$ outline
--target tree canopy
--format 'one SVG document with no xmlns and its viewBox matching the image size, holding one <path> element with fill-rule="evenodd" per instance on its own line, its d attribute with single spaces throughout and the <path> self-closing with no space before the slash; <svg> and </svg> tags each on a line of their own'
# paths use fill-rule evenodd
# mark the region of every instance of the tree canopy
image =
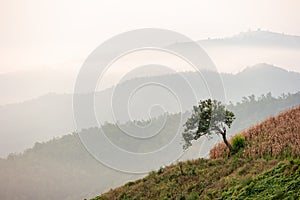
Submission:
<svg viewBox="0 0 300 200">
<path fill-rule="evenodd" d="M 213 134 L 218 134 L 222 135 L 223 140 L 231 152 L 234 153 L 234 150 L 226 138 L 226 128 L 230 128 L 232 123 L 235 118 L 234 113 L 226 109 L 224 105 L 220 102 L 216 100 L 207 99 L 207 100 L 200 101 L 198 106 L 194 106 L 191 117 L 187 121 L 184 126 L 185 128 L 183 134 L 182 133 L 185 143 L 182 148 L 186 149 L 192 145 L 192 140 L 196 140 L 205 135 L 209 136 Z"/>
</svg>

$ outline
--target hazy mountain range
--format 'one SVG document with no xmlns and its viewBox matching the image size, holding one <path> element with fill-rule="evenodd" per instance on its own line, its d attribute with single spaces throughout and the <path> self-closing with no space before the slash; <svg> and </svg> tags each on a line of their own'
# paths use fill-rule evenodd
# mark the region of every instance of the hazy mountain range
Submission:
<svg viewBox="0 0 300 200">
<path fill-rule="evenodd" d="M 214 62 L 220 71 L 226 71 L 230 69 L 231 72 L 238 72 L 246 66 L 251 66 L 257 63 L 269 63 L 278 66 L 284 66 L 285 69 L 292 71 L 299 71 L 300 55 L 300 37 L 298 36 L 289 35 L 282 33 L 277 33 L 269 31 L 264 31 L 259 30 L 253 31 L 242 32 L 232 37 L 216 39 L 210 39 L 197 41 L 203 47 Z"/>
<path fill-rule="evenodd" d="M 95 109 L 98 120 L 102 123 L 106 121 L 114 123 L 117 121 L 124 123 L 130 120 L 150 119 L 148 117 L 156 117 L 166 112 L 171 113 L 184 112 L 189 110 L 202 98 L 214 97 L 221 100 L 226 97 L 227 104 L 230 101 L 236 102 L 241 100 L 243 96 L 248 96 L 253 94 L 257 96 L 271 92 L 274 96 L 278 96 L 284 93 L 294 93 L 299 91 L 300 79 L 300 74 L 296 72 L 290 72 L 280 68 L 265 64 L 258 64 L 237 74 L 220 74 L 223 82 L 222 88 L 215 84 L 219 78 L 219 74 L 207 71 L 203 71 L 202 75 L 205 79 L 201 78 L 198 73 L 194 73 L 190 72 L 132 79 L 121 83 L 115 89 L 111 88 L 96 93 L 95 100 Z M 12 104 L 0 106 L 0 132 L 3 139 L 0 143 L 0 156 L 4 157 L 12 152 L 20 152 L 27 148 L 31 147 L 37 141 L 45 141 L 57 136 L 60 136 L 75 130 L 72 106 L 72 94 L 48 94 L 35 99 L 29 100 L 22 103 Z M 139 91 L 131 95 L 135 89 L 147 83 L 156 83 L 146 87 Z M 185 81 L 188 80 L 189 84 Z"/>
<path fill-rule="evenodd" d="M 244 32 L 234 36 L 226 38 L 200 40 L 198 42 L 205 50 L 215 64 L 219 71 L 226 72 L 233 72 L 238 73 L 248 66 L 254 65 L 258 63 L 269 63 L 273 65 L 279 66 L 290 71 L 300 72 L 299 66 L 300 60 L 300 37 L 279 33 L 257 30 L 259 31 L 252 31 Z M 0 105 L 15 103 L 19 103 L 51 92 L 56 93 L 72 93 L 78 70 L 75 66 L 73 70 L 60 69 L 56 69 L 42 66 L 40 70 L 22 71 L 0 74 Z M 179 48 L 184 49 L 197 56 L 190 44 L 183 41 L 179 41 L 171 45 L 175 48 Z M 158 76 L 166 73 L 163 71 L 155 71 Z M 115 83 L 112 82 L 107 85 Z"/>
<path fill-rule="evenodd" d="M 234 45 L 255 46 L 267 46 L 275 48 L 292 48 L 299 49 L 300 47 L 300 36 L 284 34 L 285 33 L 278 33 L 269 31 L 265 31 L 258 29 L 259 30 L 251 31 L 251 30 L 244 32 L 242 32 L 238 34 L 231 37 L 201 40 L 197 41 L 202 45 L 216 45 L 214 46 L 223 45 L 227 45 L 231 46 Z"/>
</svg>

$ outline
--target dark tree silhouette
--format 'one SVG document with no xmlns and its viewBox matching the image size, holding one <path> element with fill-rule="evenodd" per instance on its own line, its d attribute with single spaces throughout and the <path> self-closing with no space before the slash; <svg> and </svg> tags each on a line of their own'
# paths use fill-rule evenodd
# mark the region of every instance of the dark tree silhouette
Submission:
<svg viewBox="0 0 300 200">
<path fill-rule="evenodd" d="M 206 99 L 208 100 L 200 101 L 198 106 L 194 106 L 192 114 L 185 124 L 185 129 L 182 135 L 184 139 L 185 143 L 183 146 L 184 149 L 186 149 L 192 145 L 192 140 L 196 140 L 205 135 L 218 134 L 222 136 L 224 142 L 229 149 L 231 154 L 235 154 L 235 151 L 231 145 L 228 141 L 226 137 L 226 127 L 230 129 L 231 125 L 235 118 L 234 113 L 226 109 L 224 105 L 220 102 L 216 100 Z"/>
</svg>

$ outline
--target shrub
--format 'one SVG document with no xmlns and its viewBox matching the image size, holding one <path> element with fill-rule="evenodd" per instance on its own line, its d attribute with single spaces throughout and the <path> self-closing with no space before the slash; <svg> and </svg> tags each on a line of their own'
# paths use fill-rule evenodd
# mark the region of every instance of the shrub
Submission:
<svg viewBox="0 0 300 200">
<path fill-rule="evenodd" d="M 232 140 L 232 146 L 237 152 L 245 147 L 245 137 L 241 135 L 236 135 Z"/>
<path fill-rule="evenodd" d="M 162 167 L 160 167 L 157 173 L 160 174 L 162 174 L 164 172 L 164 168 Z"/>
<path fill-rule="evenodd" d="M 127 187 L 134 185 L 135 183 L 131 181 L 127 183 L 126 182 L 125 186 L 129 186 Z"/>
</svg>

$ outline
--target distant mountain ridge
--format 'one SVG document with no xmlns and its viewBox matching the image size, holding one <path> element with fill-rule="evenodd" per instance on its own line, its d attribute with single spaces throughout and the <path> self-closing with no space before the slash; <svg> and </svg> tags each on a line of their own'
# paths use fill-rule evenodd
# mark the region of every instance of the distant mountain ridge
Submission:
<svg viewBox="0 0 300 200">
<path fill-rule="evenodd" d="M 213 39 L 199 40 L 198 42 L 203 45 L 243 45 L 258 46 L 256 45 L 265 46 L 277 47 L 294 48 L 300 48 L 300 36 L 294 35 L 290 35 L 282 33 L 270 32 L 272 31 L 255 30 L 257 31 L 250 31 L 242 32 L 238 34 L 231 37 L 217 39 Z"/>
<path fill-rule="evenodd" d="M 57 136 L 63 135 L 76 129 L 73 117 L 72 98 L 71 94 L 52 94 L 21 103 L 4 106 L 0 106 L 0 129 L 1 137 L 6 139 L 0 141 L 0 157 L 4 157 L 10 153 L 15 152 L 19 152 L 31 146 L 38 141 L 45 141 Z M 128 98 L 133 90 L 139 86 L 149 82 L 154 82 L 162 84 L 174 89 L 175 94 L 182 97 L 182 111 L 176 101 L 171 95 L 164 96 L 165 92 L 157 93 L 157 87 L 151 87 L 146 90 L 135 98 L 130 108 L 133 119 L 145 119 L 149 118 L 148 111 L 153 104 L 157 104 L 165 106 L 166 112 L 173 113 L 184 112 L 190 110 L 200 99 L 210 97 L 203 80 L 195 73 L 190 72 L 188 73 L 158 76 L 133 79 L 122 83 L 118 86 L 117 93 L 113 101 L 114 112 L 121 124 L 129 120 L 127 111 L 128 105 Z M 261 64 L 252 69 L 245 70 L 235 75 L 231 74 L 221 74 L 228 103 L 230 101 L 235 102 L 239 101 L 245 96 L 249 96 L 253 94 L 257 96 L 271 92 L 273 96 L 279 96 L 283 93 L 295 93 L 300 91 L 300 74 L 295 72 L 290 72 L 273 67 L 265 64 Z M 108 89 L 96 94 L 96 103 L 95 105 L 97 116 L 102 122 L 105 121 L 114 122 L 112 117 L 111 102 L 109 97 L 112 93 L 112 89 Z M 222 93 L 219 88 L 215 88 L 214 83 L 215 78 L 220 75 L 209 72 L 203 72 L 207 82 L 216 93 Z M 182 76 L 189 80 L 195 91 L 197 98 L 190 94 L 190 90 L 186 90 L 187 86 Z M 155 117 L 162 114 L 163 110 L 158 109 L 159 113 L 154 109 L 151 117 Z M 267 70 L 269 75 L 264 75 Z"/>
<path fill-rule="evenodd" d="M 268 31 L 256 30 L 258 31 L 253 31 L 243 32 L 234 36 L 225 38 L 200 40 L 197 41 L 204 49 L 220 71 L 236 73 L 246 66 L 251 66 L 257 63 L 272 63 L 278 66 L 283 66 L 287 69 L 300 72 L 299 68 L 300 58 L 300 36 L 296 36 Z M 78 69 L 74 69 L 70 71 L 66 70 L 52 70 L 42 68 L 41 70 L 31 71 L 22 71 L 14 73 L 0 73 L 0 80 L 0 105 L 3 105 L 13 103 L 17 103 L 49 93 L 72 93 Z M 189 46 L 191 44 L 181 41 L 169 45 L 176 46 L 176 48 L 184 49 L 193 55 L 200 56 Z"/>
</svg>

